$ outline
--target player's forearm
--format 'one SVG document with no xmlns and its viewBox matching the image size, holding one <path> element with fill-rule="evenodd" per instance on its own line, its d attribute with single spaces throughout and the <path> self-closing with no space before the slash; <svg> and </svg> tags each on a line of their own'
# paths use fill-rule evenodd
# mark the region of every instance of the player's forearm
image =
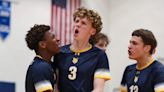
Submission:
<svg viewBox="0 0 164 92">
<path fill-rule="evenodd" d="M 95 80 L 94 78 L 94 88 L 92 92 L 103 92 L 105 84 L 105 80 L 100 78 L 96 78 Z"/>
<path fill-rule="evenodd" d="M 125 87 L 121 85 L 119 88 L 120 90 L 120 92 L 128 92 L 126 87 Z"/>
<path fill-rule="evenodd" d="M 95 89 L 91 92 L 103 92 L 104 87 L 98 87 L 94 88 Z"/>
<path fill-rule="evenodd" d="M 91 92 L 102 92 L 104 91 L 99 89 L 95 89 Z"/>
</svg>

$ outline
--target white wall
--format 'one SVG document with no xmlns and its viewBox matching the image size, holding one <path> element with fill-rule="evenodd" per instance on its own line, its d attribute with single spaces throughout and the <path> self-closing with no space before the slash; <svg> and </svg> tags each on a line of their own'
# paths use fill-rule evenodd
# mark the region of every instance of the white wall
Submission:
<svg viewBox="0 0 164 92">
<path fill-rule="evenodd" d="M 4 41 L 0 40 L 0 81 L 7 81 L 16 82 L 16 92 L 24 92 L 24 84 L 26 71 L 28 67 L 28 66 L 32 61 L 33 58 L 35 54 L 27 48 L 25 41 L 25 36 L 26 32 L 30 29 L 30 27 L 37 23 L 42 24 L 50 24 L 50 13 L 51 11 L 50 0 L 12 0 L 13 4 L 12 2 L 11 23 L 11 31 L 9 37 Z"/>
<path fill-rule="evenodd" d="M 112 76 L 112 80 L 107 82 L 105 88 L 105 92 L 112 92 L 113 88 L 118 87 L 121 80 L 122 74 L 125 67 L 130 64 L 135 62 L 128 59 L 127 50 L 128 43 L 131 36 L 131 32 L 135 29 L 140 28 L 146 28 L 152 30 L 157 38 L 159 44 L 158 45 L 157 53 L 154 57 L 164 58 L 164 44 L 162 40 L 164 39 L 164 26 L 163 28 L 164 22 L 164 0 L 102 0 L 82 0 L 82 5 L 93 9 L 99 13 L 102 17 L 104 27 L 102 31 L 108 35 L 112 40 L 107 52 L 109 58 Z M 13 0 L 12 8 L 11 23 L 11 32 L 8 38 L 4 41 L 0 40 L 0 81 L 9 81 L 16 82 L 16 92 L 24 92 L 24 84 L 26 71 L 33 58 L 35 54 L 27 48 L 24 38 L 26 33 L 29 29 L 29 28 L 35 24 L 50 24 L 51 8 L 50 4 L 50 0 Z"/>
</svg>

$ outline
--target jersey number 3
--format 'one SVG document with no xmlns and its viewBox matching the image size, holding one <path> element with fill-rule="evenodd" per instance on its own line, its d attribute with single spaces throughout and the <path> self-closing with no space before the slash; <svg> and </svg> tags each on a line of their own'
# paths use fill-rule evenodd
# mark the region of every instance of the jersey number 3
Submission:
<svg viewBox="0 0 164 92">
<path fill-rule="evenodd" d="M 72 66 L 70 67 L 69 68 L 69 72 L 71 73 L 68 74 L 68 78 L 71 80 L 75 80 L 77 75 L 77 67 L 76 66 Z"/>
<path fill-rule="evenodd" d="M 137 85 L 134 85 L 130 86 L 130 92 L 138 92 L 138 86 Z"/>
</svg>

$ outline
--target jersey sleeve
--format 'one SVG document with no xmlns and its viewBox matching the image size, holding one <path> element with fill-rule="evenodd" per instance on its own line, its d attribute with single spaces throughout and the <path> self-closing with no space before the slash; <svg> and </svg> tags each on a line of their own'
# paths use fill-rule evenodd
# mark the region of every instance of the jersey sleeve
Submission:
<svg viewBox="0 0 164 92">
<path fill-rule="evenodd" d="M 127 92 L 127 88 L 126 77 L 128 69 L 128 67 L 126 67 L 123 74 L 120 87 L 121 92 Z"/>
<path fill-rule="evenodd" d="M 157 71 L 155 72 L 155 76 L 154 79 L 155 77 L 154 81 L 155 87 L 154 88 L 155 92 L 164 92 L 164 65 L 159 65 L 161 66 L 157 66 L 159 67 L 157 68 L 153 71 Z"/>
<path fill-rule="evenodd" d="M 107 56 L 105 52 L 103 51 L 99 54 L 98 58 L 99 56 L 97 66 L 96 65 L 96 70 L 94 74 L 94 78 L 101 78 L 106 80 L 110 80 L 111 78 L 109 64 Z"/>
<path fill-rule="evenodd" d="M 50 80 L 50 76 L 52 76 L 51 73 L 52 70 L 51 69 L 48 65 L 41 64 L 43 65 L 40 65 L 33 67 L 32 76 L 35 88 L 37 92 L 42 92 L 48 90 L 53 90 L 52 84 L 51 84 Z"/>
</svg>

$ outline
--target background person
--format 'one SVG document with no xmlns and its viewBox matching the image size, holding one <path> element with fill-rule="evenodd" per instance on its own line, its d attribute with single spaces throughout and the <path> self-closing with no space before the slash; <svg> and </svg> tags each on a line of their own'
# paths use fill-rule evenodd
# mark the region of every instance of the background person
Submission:
<svg viewBox="0 0 164 92">
<path fill-rule="evenodd" d="M 106 51 L 108 44 L 109 46 L 110 41 L 108 37 L 108 36 L 103 33 L 98 33 L 92 41 L 94 42 L 92 42 L 93 44 L 94 45 L 99 48 L 105 51 Z"/>
</svg>

